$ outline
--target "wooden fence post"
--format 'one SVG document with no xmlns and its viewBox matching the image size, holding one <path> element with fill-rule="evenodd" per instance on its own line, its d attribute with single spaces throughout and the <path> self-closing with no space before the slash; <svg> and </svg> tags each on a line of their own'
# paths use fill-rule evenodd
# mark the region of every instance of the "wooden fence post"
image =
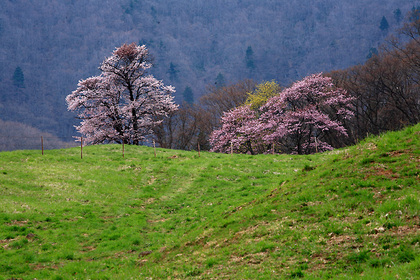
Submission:
<svg viewBox="0 0 420 280">
<path fill-rule="evenodd" d="M 200 158 L 200 143 L 197 143 L 198 147 L 198 155 Z"/>
<path fill-rule="evenodd" d="M 156 156 L 156 151 L 155 140 L 153 140 L 154 153 L 155 159 L 157 155 Z"/>
<path fill-rule="evenodd" d="M 41 141 L 42 151 L 42 155 L 44 155 L 44 147 L 43 140 L 43 136 L 41 136 Z"/>
<path fill-rule="evenodd" d="M 83 159 L 83 138 L 81 135 L 81 159 Z"/>
<path fill-rule="evenodd" d="M 123 159 L 125 157 L 125 153 L 124 144 L 124 139 L 122 142 L 122 153 Z"/>
</svg>

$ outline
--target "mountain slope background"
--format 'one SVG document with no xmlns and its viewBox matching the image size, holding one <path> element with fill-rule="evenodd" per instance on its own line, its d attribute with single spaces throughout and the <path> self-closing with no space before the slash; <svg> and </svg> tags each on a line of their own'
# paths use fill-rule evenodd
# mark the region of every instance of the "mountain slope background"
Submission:
<svg viewBox="0 0 420 280">
<path fill-rule="evenodd" d="M 51 0 L 1 0 L 0 17 L 0 119 L 22 123 L 55 135 L 68 142 L 75 133 L 73 126 L 77 121 L 72 113 L 66 112 L 65 96 L 75 90 L 80 79 L 99 74 L 98 65 L 119 45 L 132 42 L 146 44 L 154 58 L 155 67 L 151 71 L 157 78 L 177 87 L 176 99 L 179 104 L 183 101 L 182 94 L 187 87 L 191 88 L 196 100 L 205 93 L 208 85 L 233 82 L 247 78 L 259 81 L 276 79 L 284 86 L 311 73 L 345 68 L 366 61 L 367 57 L 376 51 L 388 35 L 402 26 L 405 15 L 420 1 L 376 0 L 367 2 L 360 0 L 351 1 L 311 0 L 303 4 L 297 1 L 265 0 L 256 2 L 249 0 L 222 1 L 152 0 L 87 1 L 67 0 L 63 1 Z"/>
</svg>

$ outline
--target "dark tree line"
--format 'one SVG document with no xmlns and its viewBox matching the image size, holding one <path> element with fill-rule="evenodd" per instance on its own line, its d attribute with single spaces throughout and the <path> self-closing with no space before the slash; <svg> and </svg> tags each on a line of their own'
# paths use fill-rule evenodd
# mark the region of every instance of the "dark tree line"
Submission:
<svg viewBox="0 0 420 280">
<path fill-rule="evenodd" d="M 354 141 L 364 138 L 369 134 L 379 134 L 386 131 L 400 129 L 405 126 L 415 124 L 420 121 L 420 21 L 420 10 L 416 9 L 411 12 L 410 18 L 412 20 L 401 29 L 399 39 L 391 39 L 389 46 L 383 47 L 382 51 L 372 57 L 363 65 L 355 66 L 345 70 L 331 72 L 330 74 L 339 86 L 355 97 L 355 117 L 350 127 Z"/>
<path fill-rule="evenodd" d="M 172 113 L 162 124 L 154 128 L 155 141 L 160 147 L 173 149 L 194 150 L 199 149 L 208 150 L 211 148 L 208 141 L 209 137 L 213 130 L 219 127 L 220 123 L 220 119 L 224 112 L 241 105 L 245 103 L 249 93 L 255 89 L 256 83 L 247 79 L 237 83 L 220 87 L 212 86 L 207 89 L 207 94 L 201 97 L 198 103 L 192 104 L 184 102 L 177 112 Z"/>
</svg>

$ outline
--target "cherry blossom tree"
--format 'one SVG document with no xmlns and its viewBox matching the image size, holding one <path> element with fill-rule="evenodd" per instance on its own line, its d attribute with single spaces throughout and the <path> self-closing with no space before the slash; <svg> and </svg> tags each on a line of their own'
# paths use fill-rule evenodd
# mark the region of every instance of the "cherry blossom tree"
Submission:
<svg viewBox="0 0 420 280">
<path fill-rule="evenodd" d="M 177 110 L 178 106 L 174 103 L 172 93 L 176 90 L 171 86 L 166 86 L 151 75 L 146 75 L 146 71 L 151 67 L 148 50 L 145 46 L 138 46 L 133 43 L 129 45 L 125 44 L 115 50 L 112 55 L 104 60 L 99 69 L 102 71 L 101 75 L 85 79 L 79 82 L 76 90 L 66 97 L 69 111 L 76 111 L 82 122 L 76 129 L 84 136 L 86 144 L 93 144 L 114 142 L 139 145 L 152 133 L 153 127 L 161 123 L 168 114 Z"/>
<path fill-rule="evenodd" d="M 212 151 L 225 153 L 229 153 L 232 148 L 234 153 L 247 153 L 256 154 L 264 151 L 264 144 L 262 141 L 260 123 L 256 117 L 255 111 L 251 110 L 250 105 L 243 105 L 224 113 L 221 118 L 222 128 L 213 131 L 209 140 L 212 147 Z"/>
<path fill-rule="evenodd" d="M 221 119 L 222 127 L 212 133 L 210 140 L 214 151 L 221 152 L 228 152 L 232 147 L 235 152 L 253 154 L 267 152 L 273 152 L 305 154 L 330 150 L 341 143 L 339 139 L 348 136 L 343 123 L 353 116 L 352 103 L 353 98 L 348 95 L 345 90 L 335 87 L 330 77 L 324 77 L 320 74 L 315 74 L 307 77 L 297 82 L 277 95 L 269 99 L 258 111 L 261 115 L 257 118 L 256 111 L 250 109 L 250 105 L 241 106 L 225 113 Z"/>
<path fill-rule="evenodd" d="M 348 95 L 345 90 L 334 86 L 331 78 L 322 76 L 322 74 L 314 74 L 299 81 L 283 91 L 278 95 L 269 99 L 267 103 L 260 109 L 262 113 L 260 117 L 261 126 L 259 126 L 264 132 L 263 140 L 267 143 L 277 143 L 281 152 L 303 154 L 326 151 L 332 149 L 340 143 L 339 138 L 348 136 L 343 123 L 353 116 L 351 101 L 354 99 Z"/>
</svg>

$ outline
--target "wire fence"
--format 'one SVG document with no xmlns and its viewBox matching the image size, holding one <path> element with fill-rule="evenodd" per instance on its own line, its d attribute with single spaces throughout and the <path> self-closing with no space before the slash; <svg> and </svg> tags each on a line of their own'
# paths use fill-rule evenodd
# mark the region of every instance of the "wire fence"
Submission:
<svg viewBox="0 0 420 280">
<path fill-rule="evenodd" d="M 85 146 L 85 142 L 83 137 L 68 137 L 63 140 L 56 137 L 46 137 L 42 135 L 38 137 L 18 137 L 0 136 L 0 152 L 20 150 L 39 150 L 42 155 L 44 155 L 44 152 L 48 150 L 59 149 L 64 149 L 69 148 L 80 147 L 80 155 L 83 159 L 83 147 Z M 154 156 L 157 157 L 156 144 L 154 139 L 151 144 L 154 149 Z M 121 146 L 122 157 L 125 157 L 125 144 L 123 142 Z M 198 144 L 197 150 L 199 158 L 201 154 L 200 145 Z M 70 140 L 67 142 L 66 140 Z"/>
<path fill-rule="evenodd" d="M 15 136 L 10 136 L 0 135 L 0 151 L 29 150 L 43 150 L 62 149 L 67 148 L 76 147 L 80 145 L 75 138 L 71 137 L 60 138 L 51 136 L 46 136 L 42 135 L 30 137 L 26 136 L 21 137 Z"/>
<path fill-rule="evenodd" d="M 80 157 L 83 158 L 83 148 L 85 143 L 83 137 L 76 137 L 69 138 L 67 136 L 64 140 L 56 137 L 47 137 L 42 135 L 38 137 L 18 137 L 0 136 L 0 152 L 4 151 L 25 150 L 39 150 L 42 155 L 44 155 L 44 152 L 48 150 L 59 149 L 64 149 L 69 148 L 80 147 Z M 125 149 L 124 144 L 122 144 L 122 156 L 125 157 L 124 153 Z M 155 151 L 155 158 L 156 156 L 156 149 Z"/>
</svg>

